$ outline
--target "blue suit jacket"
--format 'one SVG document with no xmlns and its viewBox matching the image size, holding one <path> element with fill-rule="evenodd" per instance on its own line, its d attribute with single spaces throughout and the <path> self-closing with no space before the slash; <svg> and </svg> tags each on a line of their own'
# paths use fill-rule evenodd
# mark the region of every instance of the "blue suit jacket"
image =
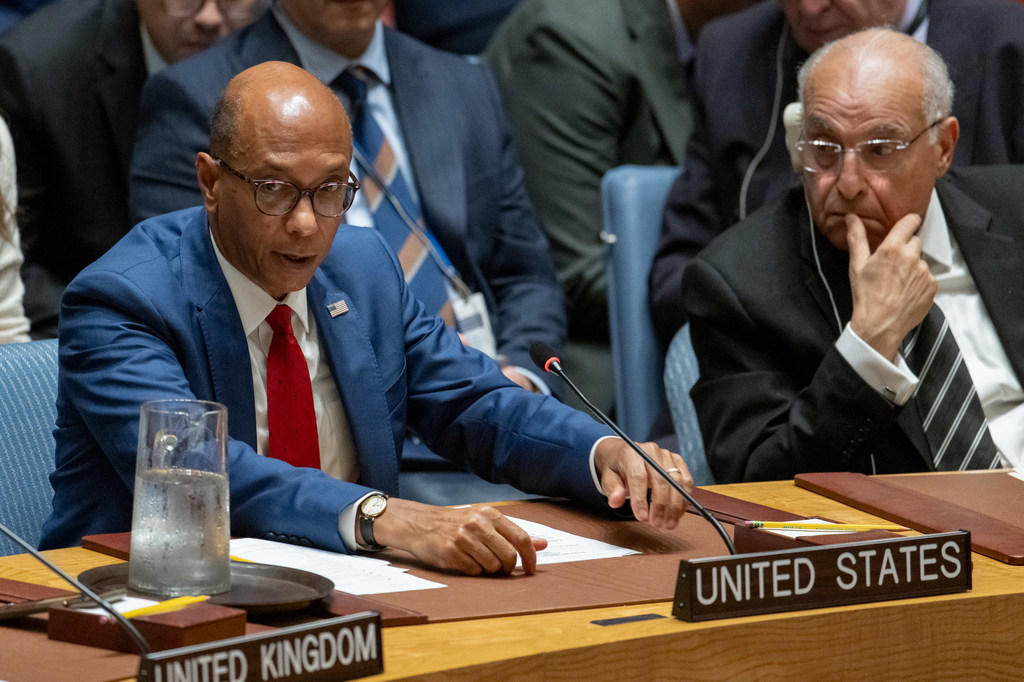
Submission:
<svg viewBox="0 0 1024 682">
<path fill-rule="evenodd" d="M 467 347 L 409 293 L 394 255 L 374 230 L 342 225 L 331 251 L 307 288 L 310 310 L 349 421 L 360 464 L 362 485 L 337 481 L 318 470 L 299 468 L 256 454 L 252 381 L 246 340 L 234 301 L 213 250 L 203 208 L 192 208 L 145 221 L 71 283 L 63 299 L 60 335 L 56 469 L 52 476 L 55 510 L 43 529 L 43 548 L 75 545 L 86 534 L 129 530 L 140 404 L 155 398 L 196 398 L 223 402 L 229 409 L 229 465 L 232 534 L 278 539 L 345 551 L 337 529 L 338 513 L 372 488 L 397 495 L 401 445 L 407 426 L 435 451 L 468 464 L 477 474 L 542 494 L 569 496 L 594 505 L 602 502 L 589 473 L 588 458 L 591 445 L 608 430 L 552 398 L 529 393 L 507 381 L 490 359 Z M 343 298 L 350 311 L 332 319 L 326 306 Z"/>
<path fill-rule="evenodd" d="M 385 43 L 392 77 L 391 94 L 426 221 L 469 287 L 485 296 L 496 336 L 498 352 L 508 356 L 513 364 L 532 368 L 528 352 L 532 341 L 543 341 L 555 348 L 563 346 L 566 333 L 564 294 L 557 280 L 547 243 L 529 201 L 495 85 L 487 70 L 463 58 L 435 50 L 408 37 L 387 29 Z M 271 59 L 299 64 L 298 57 L 272 12 L 268 12 L 256 22 L 193 58 L 162 70 L 147 81 L 140 106 L 140 127 L 131 167 L 130 206 L 135 221 L 202 203 L 195 174 L 195 153 L 208 149 L 210 119 L 215 103 L 231 78 L 245 69 Z"/>
</svg>

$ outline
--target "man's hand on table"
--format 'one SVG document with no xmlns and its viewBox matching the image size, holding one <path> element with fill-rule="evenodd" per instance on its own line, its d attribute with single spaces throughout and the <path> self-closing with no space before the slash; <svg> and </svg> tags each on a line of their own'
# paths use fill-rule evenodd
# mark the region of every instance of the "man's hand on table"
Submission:
<svg viewBox="0 0 1024 682">
<path fill-rule="evenodd" d="M 465 508 L 438 507 L 390 497 L 386 512 L 376 519 L 374 526 L 374 538 L 382 544 L 409 552 L 429 565 L 473 575 L 484 573 L 511 573 L 516 566 L 518 556 L 522 557 L 523 570 L 527 574 L 535 573 L 537 552 L 547 547 L 547 540 L 532 537 L 493 507 L 486 505 L 476 505 Z"/>
<path fill-rule="evenodd" d="M 608 498 L 608 504 L 613 508 L 620 508 L 628 497 L 633 513 L 637 520 L 647 522 L 659 529 L 673 530 L 686 510 L 686 501 L 623 440 L 616 438 L 609 438 L 599 443 L 595 455 L 595 465 L 602 488 Z M 685 463 L 679 455 L 663 449 L 654 443 L 642 443 L 641 447 L 690 493 L 693 486 L 692 478 Z M 651 493 L 650 505 L 647 499 L 648 488 Z"/>
</svg>

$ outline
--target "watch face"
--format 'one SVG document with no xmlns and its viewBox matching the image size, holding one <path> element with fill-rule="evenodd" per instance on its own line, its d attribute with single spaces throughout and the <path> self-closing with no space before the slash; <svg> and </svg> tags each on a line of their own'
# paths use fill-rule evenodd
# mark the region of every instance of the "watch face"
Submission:
<svg viewBox="0 0 1024 682">
<path fill-rule="evenodd" d="M 364 515 L 374 517 L 382 513 L 386 507 L 386 498 L 379 495 L 375 495 L 366 499 L 361 506 L 361 510 Z"/>
</svg>

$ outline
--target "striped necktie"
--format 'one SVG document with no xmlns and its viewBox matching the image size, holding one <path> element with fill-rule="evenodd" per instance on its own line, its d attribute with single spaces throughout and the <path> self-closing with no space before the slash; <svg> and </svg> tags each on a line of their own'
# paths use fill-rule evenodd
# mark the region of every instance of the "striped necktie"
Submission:
<svg viewBox="0 0 1024 682">
<path fill-rule="evenodd" d="M 332 85 L 344 94 L 352 127 L 357 161 L 361 171 L 362 193 L 375 225 L 397 254 L 406 280 L 414 293 L 429 313 L 440 315 L 450 327 L 454 324 L 454 314 L 450 303 L 443 273 L 435 258 L 444 258 L 443 251 L 427 230 L 419 205 L 414 198 L 398 165 L 392 146 L 366 105 L 368 80 L 374 78 L 373 74 L 358 66 L 345 70 Z M 419 229 L 418 235 L 410 224 Z"/>
<path fill-rule="evenodd" d="M 903 353 L 908 365 L 917 375 L 920 382 L 914 397 L 932 453 L 935 469 L 949 471 L 996 468 L 1001 465 L 998 452 L 992 440 L 974 385 L 948 322 L 937 305 L 933 305 L 923 322 L 905 340 Z"/>
</svg>

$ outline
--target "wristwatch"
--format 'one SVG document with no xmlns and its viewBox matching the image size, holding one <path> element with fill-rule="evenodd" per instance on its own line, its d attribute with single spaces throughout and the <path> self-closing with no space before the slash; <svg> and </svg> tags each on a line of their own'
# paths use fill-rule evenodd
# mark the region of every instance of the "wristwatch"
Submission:
<svg viewBox="0 0 1024 682">
<path fill-rule="evenodd" d="M 387 510 L 387 495 L 378 492 L 370 495 L 359 504 L 358 513 L 359 530 L 362 537 L 362 548 L 377 551 L 385 548 L 385 546 L 377 543 L 374 538 L 373 529 L 374 521 Z"/>
</svg>

